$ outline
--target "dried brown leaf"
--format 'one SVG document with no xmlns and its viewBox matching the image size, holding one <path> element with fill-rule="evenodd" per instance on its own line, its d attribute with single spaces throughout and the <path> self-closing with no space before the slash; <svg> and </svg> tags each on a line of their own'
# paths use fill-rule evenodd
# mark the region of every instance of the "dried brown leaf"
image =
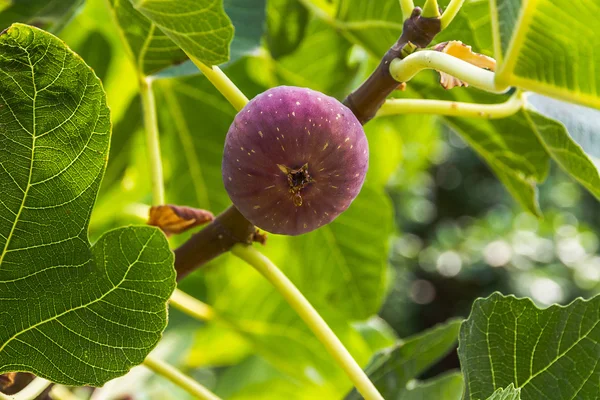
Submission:
<svg viewBox="0 0 600 400">
<path fill-rule="evenodd" d="M 214 220 L 214 215 L 210 212 L 205 210 L 193 208 L 185 206 L 167 205 L 161 205 L 159 206 L 154 206 L 150 208 L 148 225 L 157 226 L 168 236 L 174 234 L 179 234 L 197 226 L 205 224 Z"/>
</svg>

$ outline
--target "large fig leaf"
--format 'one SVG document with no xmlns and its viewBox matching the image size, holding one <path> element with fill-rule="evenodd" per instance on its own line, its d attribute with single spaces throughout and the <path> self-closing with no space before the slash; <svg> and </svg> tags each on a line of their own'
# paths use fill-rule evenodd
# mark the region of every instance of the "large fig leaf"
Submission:
<svg viewBox="0 0 600 400">
<path fill-rule="evenodd" d="M 151 227 L 127 227 L 108 232 L 91 248 L 87 236 L 89 220 L 106 164 L 110 137 L 110 121 L 103 88 L 91 69 L 59 39 L 43 31 L 26 25 L 15 24 L 0 35 L 0 218 L 0 373 L 11 371 L 28 371 L 62 384 L 100 386 L 140 363 L 157 343 L 166 325 L 166 303 L 175 286 L 172 254 L 162 233 Z"/>
<path fill-rule="evenodd" d="M 229 46 L 233 36 L 233 26 L 223 7 L 223 0 L 129 0 L 137 11 L 144 15 L 151 23 L 178 46 L 185 51 L 207 65 L 218 65 L 229 60 Z"/>
<path fill-rule="evenodd" d="M 495 53 L 499 66 L 496 76 L 496 82 L 501 85 L 517 86 L 532 91 L 597 108 L 600 108 L 600 82 L 597 78 L 597 73 L 600 68 L 600 55 L 597 50 L 600 46 L 600 36 L 597 32 L 597 17 L 600 13 L 600 3 L 595 0 L 540 0 L 534 1 L 512 0 L 490 0 L 493 29 Z"/>
<path fill-rule="evenodd" d="M 465 379 L 465 400 L 485 399 L 499 389 L 512 385 L 521 392 L 522 398 L 530 400 L 594 399 L 600 392 L 600 343 L 600 295 L 588 301 L 579 299 L 564 307 L 555 305 L 543 310 L 536 307 L 531 300 L 503 296 L 496 293 L 485 299 L 479 299 L 473 305 L 471 314 L 461 327 L 459 342 L 459 356 Z"/>
</svg>

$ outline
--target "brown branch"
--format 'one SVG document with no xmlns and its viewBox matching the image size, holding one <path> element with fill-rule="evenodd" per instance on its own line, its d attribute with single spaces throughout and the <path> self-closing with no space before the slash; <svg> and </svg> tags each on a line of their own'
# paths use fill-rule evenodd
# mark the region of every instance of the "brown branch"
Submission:
<svg viewBox="0 0 600 400">
<path fill-rule="evenodd" d="M 389 69 L 389 65 L 394 58 L 401 58 L 402 48 L 410 42 L 415 46 L 421 48 L 427 47 L 441 30 L 440 20 L 436 18 L 427 18 L 421 17 L 421 9 L 416 7 L 409 19 L 405 21 L 402 35 L 394 46 L 388 51 L 375 71 L 362 85 L 344 100 L 344 104 L 350 108 L 363 125 L 373 118 L 390 93 L 400 84 L 392 78 Z M 235 244 L 255 241 L 264 242 L 264 237 L 256 234 L 256 228 L 232 205 L 201 231 L 193 236 L 184 244 L 175 250 L 175 266 L 177 273 L 177 279 L 180 280 L 209 261 L 231 249 Z"/>
<path fill-rule="evenodd" d="M 185 243 L 175 250 L 175 268 L 177 272 L 177 280 L 180 280 L 196 269 L 218 256 L 230 250 L 235 244 L 242 243 L 250 243 L 256 239 L 256 228 L 247 220 L 242 215 L 234 206 L 231 206 L 221 214 L 201 231 L 195 234 Z"/>
<path fill-rule="evenodd" d="M 441 30 L 441 24 L 439 18 L 426 18 L 421 16 L 422 11 L 419 7 L 415 7 L 411 15 L 404 23 L 402 35 L 384 56 L 376 69 L 362 85 L 348 96 L 343 102 L 356 116 L 363 125 L 373 118 L 388 96 L 398 87 L 399 83 L 390 75 L 389 66 L 395 58 L 402 58 L 402 50 L 409 42 L 420 49 L 428 46 L 434 38 Z"/>
</svg>

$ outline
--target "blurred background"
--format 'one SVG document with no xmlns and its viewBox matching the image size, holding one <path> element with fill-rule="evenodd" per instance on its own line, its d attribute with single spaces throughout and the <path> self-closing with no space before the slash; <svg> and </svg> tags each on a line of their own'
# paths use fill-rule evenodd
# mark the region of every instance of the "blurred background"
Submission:
<svg viewBox="0 0 600 400">
<path fill-rule="evenodd" d="M 539 202 L 544 217 L 537 218 L 517 204 L 479 156 L 441 119 L 434 116 L 412 115 L 375 120 L 366 127 L 372 150 L 369 183 L 385 191 L 382 202 L 390 205 L 389 232 L 386 275 L 378 316 L 352 325 L 370 347 L 362 355 L 365 361 L 375 350 L 454 317 L 467 318 L 473 301 L 495 291 L 533 299 L 541 308 L 554 303 L 566 304 L 578 297 L 590 297 L 600 292 L 600 216 L 598 200 L 553 165 L 545 182 L 539 186 Z M 105 0 L 87 0 L 64 27 L 64 9 L 56 12 L 62 17 L 29 21 L 57 32 L 95 71 L 105 84 L 113 122 L 111 157 L 90 228 L 92 241 L 109 228 L 144 221 L 151 198 L 146 166 L 142 116 L 135 71 Z M 223 68 L 250 98 L 270 86 L 285 84 L 310 87 L 341 98 L 366 78 L 377 62 L 369 52 L 317 18 L 297 1 L 268 0 L 266 11 L 237 2 L 238 11 L 251 21 L 245 29 L 258 29 L 259 43 Z M 178 72 L 171 71 L 155 83 L 160 120 L 168 199 L 191 206 L 208 205 L 215 214 L 229 205 L 220 183 L 220 143 L 235 113 L 201 76 L 187 76 L 195 70 L 184 63 Z M 287 364 L 271 353 L 290 352 L 289 358 L 305 356 L 283 341 L 268 354 L 251 350 L 253 342 L 239 337 L 238 333 L 210 327 L 172 310 L 169 328 L 157 351 L 226 398 L 266 398 L 261 391 L 268 386 L 275 398 L 331 398 L 319 391 L 284 389 L 295 379 Z M 218 276 L 215 265 L 186 279 L 180 288 L 244 320 L 231 309 L 249 307 L 243 297 L 223 299 L 223 279 L 236 290 L 254 285 L 227 259 L 229 275 Z M 110 384 L 94 398 L 125 398 L 136 392 L 135 398 L 186 398 L 183 392 L 142 369 L 134 369 L 131 374 Z M 445 36 L 467 41 L 477 33 L 477 43 L 471 43 L 477 51 L 490 54 L 489 19 L 482 9 L 488 2 L 467 0 L 463 19 L 458 18 Z M 180 165 L 177 161 L 182 145 L 193 143 L 195 132 L 218 137 L 215 151 L 209 143 L 196 146 L 196 156 L 209 165 Z M 434 97 L 437 76 L 428 72 L 409 84 L 406 92 L 397 95 Z M 425 378 L 459 366 L 455 351 L 422 376 Z M 283 239 L 270 236 L 267 253 L 284 261 Z M 198 190 L 187 175 L 196 168 L 202 168 L 206 187 Z M 18 14 L 0 14 L 0 30 L 19 19 Z M 282 337 L 288 333 L 285 323 L 294 326 L 295 321 L 282 323 Z M 253 325 L 254 333 L 265 334 L 259 325 Z M 368 212 L 376 212 L 379 203 L 373 203 Z M 174 245 L 186 239 L 185 235 L 172 241 Z M 306 375 L 325 373 L 306 369 Z M 276 339 L 272 337 L 265 342 L 271 347 Z M 325 300 L 336 304 L 335 294 Z M 253 293 L 261 293 L 263 286 L 256 286 Z M 248 320 L 259 314 L 244 313 Z M 166 77 L 182 73 L 175 81 Z M 315 358 L 308 357 L 307 365 L 313 365 Z M 317 294 L 310 301 L 320 303 Z M 272 306 L 274 316 L 279 306 Z"/>
</svg>

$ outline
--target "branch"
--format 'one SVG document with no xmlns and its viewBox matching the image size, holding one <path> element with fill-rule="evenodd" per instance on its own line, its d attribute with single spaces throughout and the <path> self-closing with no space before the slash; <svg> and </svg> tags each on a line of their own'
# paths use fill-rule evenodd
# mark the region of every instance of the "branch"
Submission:
<svg viewBox="0 0 600 400">
<path fill-rule="evenodd" d="M 143 110 L 146 135 L 146 140 L 148 156 L 150 166 L 152 190 L 152 204 L 155 205 L 165 204 L 165 195 L 163 179 L 163 172 L 162 163 L 159 140 L 159 136 L 156 113 L 156 108 L 154 95 L 152 89 L 152 79 L 148 77 L 140 77 L 140 88 Z"/>
<path fill-rule="evenodd" d="M 460 59 L 438 51 L 428 50 L 424 50 L 412 54 L 401 60 L 397 58 L 391 62 L 389 69 L 392 77 L 398 82 L 406 82 L 413 78 L 417 73 L 425 69 L 434 69 L 448 74 L 455 77 L 468 84 L 488 92 L 501 94 L 507 91 L 510 87 L 498 87 L 494 81 L 495 75 L 493 72 L 480 68 Z"/>
<path fill-rule="evenodd" d="M 377 114 L 378 117 L 404 114 L 434 114 L 448 116 L 469 117 L 493 119 L 505 118 L 516 113 L 523 108 L 524 102 L 520 95 L 515 95 L 505 102 L 498 104 L 479 104 L 449 101 L 437 100 L 405 99 L 391 99 L 386 101 Z"/>
<path fill-rule="evenodd" d="M 285 275 L 266 257 L 251 246 L 235 245 L 232 250 L 233 254 L 245 261 L 260 273 L 275 287 L 321 342 L 329 353 L 343 369 L 366 400 L 384 400 L 381 395 L 362 369 L 357 363 L 335 334 L 319 314 L 303 295 Z"/>
<path fill-rule="evenodd" d="M 220 400 L 220 398 L 218 397 L 203 386 L 171 365 L 163 361 L 150 356 L 148 356 L 143 363 L 146 367 L 169 380 L 195 397 L 202 400 Z"/>
<path fill-rule="evenodd" d="M 236 244 L 240 243 L 249 244 L 254 240 L 256 228 L 233 206 L 231 206 L 199 232 L 194 235 L 185 243 L 175 250 L 175 268 L 177 272 L 177 280 L 180 280 L 196 269 L 218 256 L 228 251 Z"/>
<path fill-rule="evenodd" d="M 409 19 L 404 22 L 403 31 L 401 36 L 385 55 L 376 69 L 366 81 L 346 98 L 343 102 L 356 116 L 363 125 L 373 118 L 386 99 L 397 87 L 398 83 L 390 73 L 390 64 L 396 60 L 402 58 L 402 50 L 409 42 L 418 48 L 426 48 L 441 30 L 440 20 L 436 18 L 426 18 L 421 16 L 422 9 L 415 7 Z"/>
</svg>

